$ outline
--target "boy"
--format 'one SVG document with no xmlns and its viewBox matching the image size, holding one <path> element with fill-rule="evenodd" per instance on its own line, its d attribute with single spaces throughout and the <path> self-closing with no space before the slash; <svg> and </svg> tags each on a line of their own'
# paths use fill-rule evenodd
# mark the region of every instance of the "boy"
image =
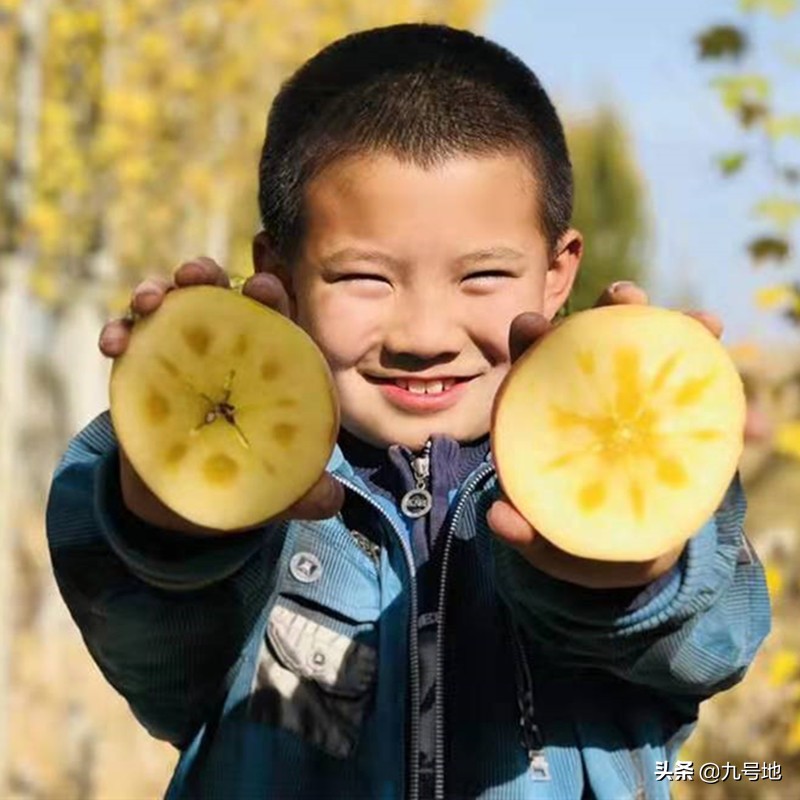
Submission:
<svg viewBox="0 0 800 800">
<path fill-rule="evenodd" d="M 744 501 L 736 479 L 716 515 L 681 550 L 646 564 L 608 564 L 572 558 L 540 539 L 500 493 L 489 449 L 490 412 L 496 389 L 515 357 L 544 333 L 569 294 L 581 257 L 582 237 L 569 227 L 573 179 L 560 121 L 534 75 L 510 53 L 479 37 L 442 26 L 402 25 L 354 34 L 324 49 L 284 85 L 272 108 L 260 168 L 260 204 L 264 229 L 253 241 L 255 271 L 244 291 L 288 315 L 314 338 L 331 366 L 341 403 L 342 431 L 326 472 L 301 503 L 255 529 L 225 536 L 193 526 L 160 504 L 133 472 L 104 413 L 75 438 L 56 472 L 47 511 L 55 577 L 93 657 L 148 731 L 182 750 L 169 798 L 667 798 L 668 782 L 656 780 L 656 761 L 672 760 L 694 723 L 701 700 L 739 681 L 770 625 L 763 573 L 742 532 Z M 228 284 L 224 271 L 207 258 L 182 265 L 172 284 L 156 278 L 140 284 L 131 302 L 134 315 L 155 313 L 165 293 L 193 283 Z M 125 352 L 131 320 L 107 324 L 100 347 L 111 358 Z M 610 289 L 599 302 L 646 302 L 641 292 L 625 284 Z M 698 315 L 718 335 L 718 321 Z"/>
</svg>

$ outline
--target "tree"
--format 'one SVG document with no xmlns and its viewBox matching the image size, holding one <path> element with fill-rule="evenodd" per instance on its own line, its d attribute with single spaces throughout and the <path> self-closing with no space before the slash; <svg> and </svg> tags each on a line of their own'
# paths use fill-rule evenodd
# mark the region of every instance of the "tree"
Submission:
<svg viewBox="0 0 800 800">
<path fill-rule="evenodd" d="M 699 33 L 695 39 L 698 59 L 714 72 L 711 85 L 741 133 L 741 149 L 718 154 L 717 165 L 722 176 L 731 180 L 746 169 L 757 171 L 771 183 L 770 194 L 755 199 L 751 215 L 761 223 L 762 231 L 744 245 L 754 268 L 770 263 L 781 267 L 786 275 L 779 283 L 761 290 L 756 295 L 756 305 L 764 309 L 774 309 L 800 328 L 800 263 L 798 259 L 796 233 L 800 217 L 800 163 L 797 146 L 800 141 L 800 103 L 788 107 L 780 104 L 775 89 L 775 78 L 765 71 L 754 71 L 749 68 L 759 61 L 760 52 L 755 23 L 758 16 L 769 15 L 782 19 L 799 12 L 797 0 L 738 0 L 738 12 L 735 24 L 715 25 Z M 775 443 L 777 450 L 800 459 L 800 420 L 784 422 L 776 432 Z M 790 69 L 800 67 L 800 51 L 788 49 L 782 59 Z"/>
<path fill-rule="evenodd" d="M 800 479 L 800 403 L 800 371 L 789 350 L 759 354 L 757 348 L 750 357 L 739 357 L 751 408 L 768 409 L 773 434 L 761 444 L 751 444 L 740 463 L 748 496 L 747 529 L 764 564 L 773 612 L 772 632 L 741 685 L 733 692 L 722 693 L 705 704 L 698 729 L 680 755 L 699 763 L 777 762 L 782 770 L 781 788 L 763 785 L 753 796 L 772 798 L 797 795 L 800 760 L 800 662 L 796 620 L 798 612 L 797 578 L 800 568 L 795 506 Z M 770 16 L 782 21 L 799 10 L 797 0 L 731 0 L 731 20 L 701 30 L 695 38 L 698 59 L 711 75 L 711 89 L 730 116 L 739 146 L 717 154 L 714 166 L 724 180 L 737 181 L 746 173 L 767 187 L 763 195 L 752 197 L 751 216 L 760 228 L 754 237 L 741 241 L 754 269 L 770 263 L 784 274 L 779 284 L 757 292 L 755 305 L 776 311 L 796 325 L 800 325 L 800 280 L 797 253 L 797 225 L 800 220 L 800 167 L 796 149 L 800 136 L 800 107 L 796 90 L 785 95 L 790 105 L 782 104 L 775 73 L 767 69 L 770 55 L 777 56 L 782 48 L 764 40 L 760 23 Z M 680 787 L 682 799 L 731 796 L 730 788 L 688 785 Z M 796 49 L 783 51 L 787 67 L 800 66 Z"/>
<path fill-rule="evenodd" d="M 241 275 L 249 272 L 249 244 L 258 224 L 256 194 L 258 157 L 270 100 L 286 75 L 326 43 L 353 30 L 410 20 L 442 21 L 468 28 L 484 8 L 485 0 L 311 0 L 290 4 L 269 0 L 0 0 L 0 213 L 0 544 L 0 571 L 0 796 L 9 796 L 6 765 L 11 745 L 11 781 L 27 796 L 153 796 L 138 754 L 146 737 L 99 678 L 69 622 L 49 572 L 49 562 L 23 535 L 34 508 L 41 527 L 41 485 L 47 486 L 54 463 L 30 457 L 31 429 L 51 431 L 52 450 L 61 453 L 68 437 L 106 405 L 108 364 L 97 351 L 97 335 L 103 322 L 126 306 L 132 285 L 147 274 L 169 274 L 180 260 L 207 252 Z M 12 688 L 12 708 L 22 709 L 11 725 L 22 734 L 8 742 L 8 687 L 3 680 L 15 604 L 8 601 L 14 577 L 14 598 L 30 594 L 36 627 L 49 626 L 41 637 L 17 629 L 16 641 L 26 643 L 12 664 L 22 683 Z M 104 755 L 94 767 L 81 762 L 101 731 Z M 82 732 L 80 748 L 62 747 L 68 723 Z M 25 737 L 25 765 L 13 761 L 14 747 Z M 42 549 L 45 536 L 39 531 L 34 539 Z M 12 569 L 32 562 L 34 569 Z"/>
<path fill-rule="evenodd" d="M 632 156 L 632 149 L 622 123 L 612 107 L 602 106 L 588 120 L 567 124 L 567 135 L 575 177 L 575 206 L 572 224 L 585 235 L 585 252 L 573 294 L 570 300 L 570 310 L 575 311 L 591 306 L 604 288 L 614 281 L 623 279 L 641 281 L 644 273 L 643 263 L 646 256 L 647 228 L 644 201 L 644 187 L 640 172 Z"/>
<path fill-rule="evenodd" d="M 741 148 L 717 154 L 717 167 L 723 177 L 732 178 L 747 169 L 756 170 L 771 181 L 772 191 L 754 202 L 751 215 L 762 224 L 762 232 L 744 244 L 754 267 L 769 263 L 787 268 L 786 278 L 777 285 L 760 292 L 755 301 L 763 308 L 775 308 L 795 324 L 800 326 L 800 282 L 794 233 L 800 218 L 800 163 L 797 158 L 796 145 L 800 137 L 800 105 L 781 106 L 774 90 L 775 78 L 765 71 L 752 68 L 761 61 L 760 56 L 765 44 L 756 39 L 756 18 L 767 14 L 781 19 L 798 12 L 797 0 L 739 0 L 735 23 L 713 25 L 696 35 L 697 58 L 715 73 L 710 83 L 741 133 Z M 789 68 L 800 68 L 800 51 L 788 49 L 782 59 Z M 794 139 L 795 148 L 785 146 Z M 793 264 L 794 274 L 787 274 Z"/>
</svg>

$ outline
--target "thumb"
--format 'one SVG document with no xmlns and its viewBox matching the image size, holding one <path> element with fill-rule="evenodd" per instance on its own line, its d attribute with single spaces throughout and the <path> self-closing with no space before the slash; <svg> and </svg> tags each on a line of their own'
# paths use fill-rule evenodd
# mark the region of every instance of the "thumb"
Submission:
<svg viewBox="0 0 800 800">
<path fill-rule="evenodd" d="M 537 532 L 516 510 L 505 498 L 497 500 L 493 503 L 487 514 L 487 522 L 496 536 L 510 546 L 516 549 L 527 547 L 537 538 Z"/>
<path fill-rule="evenodd" d="M 344 489 L 341 483 L 325 471 L 315 485 L 301 498 L 279 515 L 278 519 L 294 519 L 317 520 L 326 519 L 336 515 L 342 508 L 345 497 Z"/>
<path fill-rule="evenodd" d="M 525 312 L 516 316 L 512 321 L 509 333 L 509 350 L 512 363 L 516 361 L 527 349 L 542 338 L 553 326 L 547 318 L 537 312 Z"/>
</svg>

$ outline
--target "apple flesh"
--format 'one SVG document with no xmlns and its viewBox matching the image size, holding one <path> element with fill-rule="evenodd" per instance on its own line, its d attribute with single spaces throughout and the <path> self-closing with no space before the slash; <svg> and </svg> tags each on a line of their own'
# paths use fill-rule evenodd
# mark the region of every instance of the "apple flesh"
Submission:
<svg viewBox="0 0 800 800">
<path fill-rule="evenodd" d="M 113 425 L 120 444 L 140 478 L 164 504 L 191 523 L 223 531 L 255 526 L 277 515 L 301 498 L 321 477 L 335 445 L 339 426 L 338 400 L 329 366 L 313 340 L 298 326 L 279 313 L 233 290 L 199 285 L 168 292 L 159 311 L 135 323 L 127 351 L 113 363 L 110 381 L 110 408 Z"/>
<path fill-rule="evenodd" d="M 680 312 L 640 305 L 598 307 L 568 317 L 516 361 L 499 388 L 492 411 L 491 440 L 500 485 L 517 511 L 552 544 L 576 556 L 609 561 L 646 561 L 665 554 L 690 538 L 718 507 L 734 475 L 742 453 L 746 403 L 742 382 L 725 348 L 701 323 Z"/>
</svg>

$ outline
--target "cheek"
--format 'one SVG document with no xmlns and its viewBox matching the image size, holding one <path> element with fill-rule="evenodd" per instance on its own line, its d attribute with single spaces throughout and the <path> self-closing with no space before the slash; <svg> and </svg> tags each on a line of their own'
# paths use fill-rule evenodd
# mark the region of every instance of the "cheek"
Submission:
<svg viewBox="0 0 800 800">
<path fill-rule="evenodd" d="M 509 344 L 509 334 L 512 321 L 519 315 L 526 312 L 542 313 L 544 305 L 542 287 L 525 290 L 514 286 L 507 291 L 482 299 L 481 303 L 472 308 L 466 318 L 468 327 L 473 338 L 494 362 L 501 363 L 510 361 Z"/>
<path fill-rule="evenodd" d="M 356 302 L 339 294 L 319 293 L 310 297 L 308 305 L 299 311 L 298 322 L 315 341 L 325 355 L 333 369 L 340 369 L 353 366 L 373 344 L 380 329 L 380 315 L 374 304 Z"/>
</svg>

